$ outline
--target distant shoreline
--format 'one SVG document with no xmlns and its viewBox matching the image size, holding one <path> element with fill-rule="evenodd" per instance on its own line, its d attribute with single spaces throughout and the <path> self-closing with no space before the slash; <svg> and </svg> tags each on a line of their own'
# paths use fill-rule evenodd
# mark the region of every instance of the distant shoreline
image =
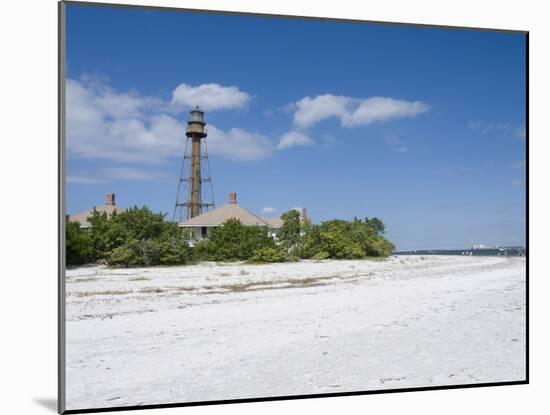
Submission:
<svg viewBox="0 0 550 415">
<path fill-rule="evenodd" d="M 499 248 L 490 248 L 474 249 L 470 248 L 464 249 L 434 249 L 412 250 L 395 251 L 391 255 L 453 255 L 476 256 L 517 256 L 522 257 L 526 256 L 526 250 L 522 247 L 503 247 Z"/>
</svg>

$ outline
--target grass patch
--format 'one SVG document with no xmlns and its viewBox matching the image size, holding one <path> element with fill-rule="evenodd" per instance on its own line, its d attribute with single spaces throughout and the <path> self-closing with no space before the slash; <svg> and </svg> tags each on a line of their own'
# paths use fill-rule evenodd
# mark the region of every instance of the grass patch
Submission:
<svg viewBox="0 0 550 415">
<path fill-rule="evenodd" d="M 259 281 L 257 282 L 248 282 L 236 284 L 229 284 L 220 286 L 214 288 L 219 288 L 228 290 L 234 292 L 239 292 L 246 291 L 250 289 L 255 287 L 266 286 L 272 285 L 274 283 L 271 281 Z"/>
<path fill-rule="evenodd" d="M 359 259 L 357 260 L 364 260 L 376 262 L 382 262 L 388 259 L 386 258 L 388 257 L 378 256 L 367 256 L 367 257 Z"/>
<path fill-rule="evenodd" d="M 249 260 L 245 261 L 246 266 L 247 265 L 254 265 L 259 266 L 263 265 L 280 264 L 284 262 L 272 262 L 260 260 Z"/>
<path fill-rule="evenodd" d="M 97 281 L 98 279 L 94 277 L 89 277 L 87 278 L 80 278 L 70 281 L 70 280 L 66 282 L 72 283 L 89 282 Z"/>
<path fill-rule="evenodd" d="M 133 292 L 132 290 L 108 290 L 110 291 L 92 292 L 84 292 L 76 293 L 76 296 L 81 297 L 85 297 L 99 295 L 124 295 L 129 294 Z"/>
<path fill-rule="evenodd" d="M 357 258 L 337 258 L 315 259 L 309 260 L 313 263 L 325 263 L 329 261 L 337 261 L 335 262 L 344 261 L 353 261 L 358 262 L 363 261 L 382 262 L 388 259 L 386 258 L 388 257 L 378 256 L 365 256 L 367 257 Z M 350 265 L 350 269 L 354 267 L 354 265 Z"/>
<path fill-rule="evenodd" d="M 328 276 L 324 277 L 312 277 L 300 279 L 291 279 L 284 281 L 295 286 L 308 286 L 319 285 L 320 281 L 331 279 L 336 277 L 333 276 Z"/>
<path fill-rule="evenodd" d="M 336 279 L 340 279 L 344 280 L 349 278 L 360 277 L 360 275 L 356 274 L 350 277 L 343 277 L 334 275 L 304 278 L 301 279 L 295 278 L 280 280 L 256 281 L 248 281 L 240 283 L 217 285 L 207 285 L 200 288 L 207 292 L 199 292 L 202 294 L 217 294 L 241 292 L 260 290 L 266 290 L 285 289 L 297 287 L 310 287 L 324 285 L 327 280 Z M 194 291 L 198 288 L 186 287 L 174 287 L 175 289 L 183 291 Z"/>
<path fill-rule="evenodd" d="M 161 293 L 165 291 L 159 288 L 153 287 L 146 287 L 142 289 L 141 288 L 140 293 Z"/>
<path fill-rule="evenodd" d="M 334 278 L 333 276 L 329 276 L 325 277 L 316 277 L 300 279 L 291 279 L 276 281 L 260 281 L 252 282 L 252 281 L 236 284 L 229 284 L 218 286 L 214 286 L 204 287 L 207 289 L 223 289 L 232 292 L 238 292 L 251 291 L 257 289 L 279 289 L 290 288 L 287 286 L 283 286 L 283 284 L 289 284 L 292 286 L 303 286 L 301 287 L 321 285 L 321 281 Z"/>
<path fill-rule="evenodd" d="M 193 291 L 197 288 L 193 287 L 175 287 L 176 290 L 181 291 Z"/>
</svg>

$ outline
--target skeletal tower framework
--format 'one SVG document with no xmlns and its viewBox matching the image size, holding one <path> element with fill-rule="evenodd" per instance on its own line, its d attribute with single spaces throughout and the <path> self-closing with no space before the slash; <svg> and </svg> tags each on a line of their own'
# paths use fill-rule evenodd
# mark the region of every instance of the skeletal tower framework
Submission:
<svg viewBox="0 0 550 415">
<path fill-rule="evenodd" d="M 211 175 L 206 142 L 207 133 L 204 120 L 204 113 L 198 106 L 191 110 L 186 132 L 187 137 L 184 154 L 182 161 L 178 189 L 174 211 L 173 220 L 179 222 L 199 215 L 210 208 L 214 207 L 214 200 Z"/>
</svg>

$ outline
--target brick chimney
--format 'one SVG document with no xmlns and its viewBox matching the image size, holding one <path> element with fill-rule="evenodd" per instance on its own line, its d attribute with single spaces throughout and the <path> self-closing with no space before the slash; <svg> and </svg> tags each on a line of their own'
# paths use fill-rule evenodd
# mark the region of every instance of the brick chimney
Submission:
<svg viewBox="0 0 550 415">
<path fill-rule="evenodd" d="M 231 204 L 237 204 L 237 193 L 235 192 L 230 192 L 229 195 L 229 199 L 228 203 Z"/>
<path fill-rule="evenodd" d="M 304 219 L 308 219 L 307 213 L 307 209 L 306 208 L 302 208 L 302 218 Z"/>
<path fill-rule="evenodd" d="M 106 196 L 106 205 L 116 206 L 115 205 L 115 194 L 113 193 L 108 193 Z"/>
</svg>

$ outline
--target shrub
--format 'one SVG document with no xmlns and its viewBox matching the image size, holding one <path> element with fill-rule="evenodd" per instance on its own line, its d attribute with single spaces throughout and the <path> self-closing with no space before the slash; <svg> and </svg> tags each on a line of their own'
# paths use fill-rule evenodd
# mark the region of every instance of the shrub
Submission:
<svg viewBox="0 0 550 415">
<path fill-rule="evenodd" d="M 89 234 L 81 228 L 79 222 L 72 222 L 67 219 L 66 228 L 66 261 L 67 265 L 77 265 L 84 264 L 93 260 L 93 250 L 92 241 Z"/>
<path fill-rule="evenodd" d="M 186 235 L 175 223 L 163 222 L 164 214 L 151 212 L 147 207 L 139 208 L 135 207 L 121 213 L 114 212 L 110 215 L 94 211 L 88 220 L 91 226 L 90 230 L 82 230 L 78 223 L 67 224 L 67 264 L 78 264 L 105 259 L 109 265 L 126 267 L 135 266 L 176 265 L 187 263 L 191 258 L 191 252 Z"/>
<path fill-rule="evenodd" d="M 311 257 L 313 258 L 311 259 L 318 260 L 323 260 L 328 258 L 331 256 L 325 251 L 320 251 Z"/>
<path fill-rule="evenodd" d="M 176 265 L 182 265 L 188 262 L 191 258 L 191 251 L 186 241 L 178 238 L 161 240 L 155 239 L 138 241 L 133 239 L 114 249 L 111 254 L 108 261 L 109 265 L 126 267 L 137 266 Z"/>
<path fill-rule="evenodd" d="M 239 220 L 231 219 L 211 231 L 210 240 L 198 241 L 193 248 L 188 247 L 189 232 L 184 232 L 174 223 L 163 221 L 164 214 L 151 212 L 147 207 L 139 208 L 135 207 L 123 212 L 109 215 L 94 211 L 88 220 L 92 228 L 83 230 L 78 223 L 67 221 L 67 264 L 81 264 L 105 259 L 109 265 L 129 267 L 134 266 L 179 265 L 194 260 L 207 260 L 224 261 L 247 260 L 258 262 L 278 262 L 302 258 L 327 259 L 352 259 L 370 256 L 385 257 L 393 251 L 394 245 L 384 237 L 385 227 L 382 221 L 377 218 L 351 221 L 330 220 L 314 226 L 307 220 L 301 220 L 298 212 L 292 210 L 282 215 L 283 223 L 277 234 L 277 241 L 269 235 L 268 227 L 244 226 Z"/>
<path fill-rule="evenodd" d="M 292 252 L 302 258 L 324 259 L 328 258 L 341 259 L 360 259 L 368 256 L 383 257 L 390 255 L 394 248 L 393 244 L 383 237 L 384 225 L 378 218 L 362 221 L 356 218 L 354 221 L 334 220 L 327 221 L 317 225 L 306 224 L 303 229 L 299 244 Z"/>
<path fill-rule="evenodd" d="M 108 260 L 109 265 L 127 267 L 135 266 L 144 265 L 144 259 L 140 254 L 140 250 L 139 241 L 135 240 L 131 240 L 119 246 L 112 251 Z"/>
<path fill-rule="evenodd" d="M 192 258 L 197 261 L 205 261 L 214 260 L 214 255 L 212 249 L 212 244 L 207 240 L 202 240 L 195 243 L 192 249 Z"/>
<path fill-rule="evenodd" d="M 271 247 L 264 247 L 259 249 L 255 251 L 253 255 L 250 259 L 251 262 L 284 262 L 286 259 L 286 253 L 284 249 L 280 246 L 275 246 Z"/>
<path fill-rule="evenodd" d="M 246 226 L 236 219 L 229 219 L 219 227 L 213 229 L 209 243 L 205 246 L 200 248 L 209 254 L 213 260 L 222 261 L 248 260 L 253 256 L 255 251 L 262 248 L 271 247 L 275 247 L 276 243 L 269 235 L 266 227 L 252 226 Z"/>
<path fill-rule="evenodd" d="M 310 223 L 306 223 L 302 226 L 302 230 L 300 240 L 297 246 L 292 250 L 291 254 L 299 257 L 305 259 L 312 258 L 319 250 L 320 239 L 321 235 L 319 226 Z"/>
<path fill-rule="evenodd" d="M 93 248 L 95 259 L 109 258 L 114 249 L 123 245 L 132 240 L 141 241 L 147 241 L 159 238 L 165 234 L 173 234 L 181 231 L 175 223 L 166 222 L 162 221 L 165 215 L 161 213 L 154 213 L 146 207 L 139 208 L 134 207 L 120 213 L 114 212 L 110 215 L 94 211 L 88 221 L 91 225 L 90 236 L 92 240 Z M 155 249 L 157 248 L 152 246 L 143 248 Z"/>
<path fill-rule="evenodd" d="M 181 265 L 189 262 L 192 258 L 191 250 L 186 240 L 176 238 L 165 240 L 160 242 L 160 246 L 159 265 Z"/>
<path fill-rule="evenodd" d="M 283 247 L 288 251 L 294 248 L 299 243 L 300 239 L 301 226 L 300 221 L 300 214 L 295 210 L 291 210 L 284 213 L 281 217 L 283 224 L 277 232 L 277 236 L 278 240 Z"/>
</svg>

